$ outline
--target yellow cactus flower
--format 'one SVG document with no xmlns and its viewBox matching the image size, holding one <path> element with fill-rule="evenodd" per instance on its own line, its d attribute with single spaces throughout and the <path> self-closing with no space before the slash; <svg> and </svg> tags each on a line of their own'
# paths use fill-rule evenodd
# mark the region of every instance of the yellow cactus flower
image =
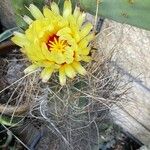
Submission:
<svg viewBox="0 0 150 150">
<path fill-rule="evenodd" d="M 63 13 L 61 14 L 59 10 L 58 5 L 53 1 L 49 9 L 46 5 L 43 9 L 43 14 L 35 5 L 31 4 L 29 7 L 29 10 L 35 19 L 36 20 L 32 20 L 29 16 L 24 16 L 23 19 L 30 25 L 23 35 L 23 33 L 15 32 L 12 41 L 16 44 L 20 46 L 22 51 L 28 58 L 31 61 L 32 65 L 25 69 L 25 73 L 31 72 L 38 68 L 43 68 L 41 73 L 41 77 L 43 82 L 47 82 L 50 78 L 53 72 L 59 72 L 59 80 L 61 85 L 66 85 L 66 77 L 73 78 L 75 77 L 77 73 L 84 75 L 86 74 L 86 70 L 84 68 L 81 64 L 83 62 L 87 62 L 91 61 L 91 57 L 89 56 L 90 50 L 89 42 L 93 39 L 93 35 L 94 34 L 90 33 L 93 27 L 91 23 L 85 23 L 85 13 L 81 12 L 77 6 L 72 14 L 72 5 L 70 0 L 65 0 L 64 5 Z"/>
</svg>

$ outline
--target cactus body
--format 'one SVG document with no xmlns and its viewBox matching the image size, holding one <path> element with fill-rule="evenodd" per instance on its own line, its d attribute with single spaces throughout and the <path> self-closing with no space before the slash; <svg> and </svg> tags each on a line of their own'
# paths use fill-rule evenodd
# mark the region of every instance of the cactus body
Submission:
<svg viewBox="0 0 150 150">
<path fill-rule="evenodd" d="M 102 17 L 111 19 L 121 23 L 124 23 L 132 25 L 149 30 L 150 30 L 150 0 L 99 0 L 98 8 L 98 15 Z M 79 0 L 81 7 L 85 10 L 93 14 L 94 15 L 96 14 L 97 6 L 97 2 L 98 0 Z"/>
<path fill-rule="evenodd" d="M 98 15 L 103 17 L 111 19 L 121 23 L 124 23 L 136 26 L 140 28 L 144 28 L 145 29 L 150 30 L 150 0 L 78 0 L 80 4 L 81 7 L 86 11 L 93 14 L 94 15 L 96 14 L 97 6 L 97 1 L 99 1 L 98 8 Z M 17 24 L 22 27 L 23 27 L 26 25 L 21 16 L 25 15 L 30 15 L 28 11 L 25 7 L 25 6 L 29 6 L 29 4 L 33 3 L 40 8 L 42 8 L 44 4 L 44 0 L 12 0 L 12 4 L 13 4 L 16 15 Z M 60 4 L 61 5 L 63 5 L 64 0 L 59 1 Z M 72 0 L 72 1 L 74 4 L 78 2 L 76 0 Z M 59 0 L 53 0 L 57 3 L 58 1 Z"/>
</svg>

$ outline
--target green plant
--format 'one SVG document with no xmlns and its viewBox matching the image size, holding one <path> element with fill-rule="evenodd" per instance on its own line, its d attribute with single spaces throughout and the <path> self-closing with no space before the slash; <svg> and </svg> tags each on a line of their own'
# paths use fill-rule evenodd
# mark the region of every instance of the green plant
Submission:
<svg viewBox="0 0 150 150">
<path fill-rule="evenodd" d="M 88 12 L 89 12 L 94 15 L 95 15 L 97 11 L 97 14 L 100 16 L 114 20 L 119 22 L 128 24 L 141 28 L 145 29 L 150 30 L 150 1 L 148 0 L 109 0 L 92 0 L 94 1 L 88 0 L 79 0 L 80 6 L 85 10 Z M 77 0 L 73 0 L 75 1 Z"/>
<path fill-rule="evenodd" d="M 141 28 L 145 29 L 150 30 L 150 1 L 148 0 L 102 0 L 92 0 L 94 1 L 88 0 L 78 0 L 79 3 L 81 7 L 82 8 L 86 11 L 94 15 L 97 13 L 98 16 L 102 16 L 102 17 L 111 19 L 121 23 L 125 23 L 128 24 Z M 16 16 L 16 21 L 18 26 L 19 25 L 21 27 L 26 27 L 26 23 L 23 21 L 22 16 L 27 15 L 29 15 L 29 12 L 25 6 L 29 7 L 29 4 L 33 3 L 41 9 L 44 5 L 44 0 L 12 0 L 12 4 L 14 8 Z M 63 6 L 63 1 L 65 0 L 53 0 L 57 3 L 59 2 L 60 5 Z M 77 0 L 72 0 L 73 4 L 75 5 L 77 2 Z"/>
</svg>

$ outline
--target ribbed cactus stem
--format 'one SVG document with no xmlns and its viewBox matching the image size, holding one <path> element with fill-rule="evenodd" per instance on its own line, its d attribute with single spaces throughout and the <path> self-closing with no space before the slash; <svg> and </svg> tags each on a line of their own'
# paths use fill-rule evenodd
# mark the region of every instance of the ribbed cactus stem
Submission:
<svg viewBox="0 0 150 150">
<path fill-rule="evenodd" d="M 81 7 L 86 11 L 94 15 L 96 15 L 96 11 L 98 10 L 97 14 L 100 16 L 103 16 L 104 18 L 108 18 L 119 22 L 128 24 L 142 28 L 149 30 L 150 30 L 150 0 L 70 0 L 72 1 L 74 6 L 75 6 L 76 3 L 79 2 Z M 16 15 L 17 21 L 20 27 L 21 26 L 25 26 L 25 24 L 23 20 L 20 16 L 26 15 L 29 13 L 28 12 L 24 6 L 28 6 L 29 4 L 33 3 L 38 6 L 42 8 L 44 3 L 44 0 L 12 0 L 12 4 L 13 4 Z M 63 5 L 64 0 L 60 0 L 59 3 L 62 7 Z M 58 2 L 58 0 L 53 0 L 56 2 Z"/>
<path fill-rule="evenodd" d="M 150 30 L 150 0 L 91 0 L 79 0 L 81 6 L 84 10 L 89 12 L 93 14 L 94 16 L 96 13 L 97 4 L 98 6 L 98 15 L 107 18 L 117 21 L 121 23 L 124 23 L 132 25 L 149 30 Z"/>
</svg>

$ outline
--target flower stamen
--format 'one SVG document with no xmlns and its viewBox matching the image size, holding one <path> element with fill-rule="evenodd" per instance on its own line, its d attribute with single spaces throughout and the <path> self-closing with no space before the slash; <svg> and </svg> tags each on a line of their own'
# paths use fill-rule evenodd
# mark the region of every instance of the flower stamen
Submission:
<svg viewBox="0 0 150 150">
<path fill-rule="evenodd" d="M 68 46 L 67 42 L 64 40 L 60 40 L 59 36 L 55 35 L 52 36 L 48 39 L 47 46 L 50 51 L 59 51 L 64 52 L 65 51 L 65 47 Z"/>
</svg>

